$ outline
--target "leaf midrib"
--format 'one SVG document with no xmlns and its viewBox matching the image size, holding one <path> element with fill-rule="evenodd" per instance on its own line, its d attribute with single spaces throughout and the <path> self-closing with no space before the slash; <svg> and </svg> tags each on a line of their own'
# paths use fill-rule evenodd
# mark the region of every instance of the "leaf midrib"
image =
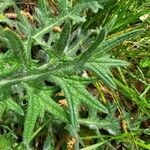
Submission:
<svg viewBox="0 0 150 150">
<path fill-rule="evenodd" d="M 11 78 L 7 79 L 9 78 L 1 78 L 0 82 L 0 86 L 3 86 L 14 82 L 25 81 L 33 80 L 38 78 L 42 76 L 46 76 L 50 74 L 52 75 L 53 74 L 57 74 L 55 73 L 59 74 L 59 72 L 61 72 L 63 70 L 68 70 L 66 69 L 72 67 L 73 69 L 73 64 L 72 62 L 70 65 L 68 65 L 67 63 L 66 65 L 62 64 L 61 66 L 57 66 L 57 67 L 50 70 L 45 71 L 47 70 L 46 69 L 42 70 L 41 69 L 39 73 L 34 73 L 34 72 L 39 70 L 32 71 L 33 73 L 29 75 L 30 74 L 26 75 L 25 75 L 21 77 Z M 72 65 L 72 66 L 70 66 L 71 65 Z"/>
</svg>

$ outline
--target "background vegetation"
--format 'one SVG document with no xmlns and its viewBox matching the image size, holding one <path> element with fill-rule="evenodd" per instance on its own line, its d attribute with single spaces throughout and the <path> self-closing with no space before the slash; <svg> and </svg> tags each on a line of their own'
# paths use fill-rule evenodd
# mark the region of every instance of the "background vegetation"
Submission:
<svg viewBox="0 0 150 150">
<path fill-rule="evenodd" d="M 15 150 L 74 150 L 90 150 L 94 149 L 101 150 L 139 150 L 150 149 L 150 43 L 150 0 L 144 0 L 59 0 L 56 1 L 52 0 L 0 0 L 0 95 L 0 150 L 6 150 L 10 149 Z"/>
</svg>

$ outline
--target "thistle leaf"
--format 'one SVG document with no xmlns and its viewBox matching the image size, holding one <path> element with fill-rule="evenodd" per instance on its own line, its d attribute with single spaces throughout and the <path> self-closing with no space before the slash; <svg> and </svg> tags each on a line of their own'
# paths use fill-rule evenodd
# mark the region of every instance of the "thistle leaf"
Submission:
<svg viewBox="0 0 150 150">
<path fill-rule="evenodd" d="M 117 135 L 119 132 L 120 128 L 119 124 L 119 120 L 117 119 L 115 115 L 116 107 L 113 103 L 112 107 L 109 103 L 108 107 L 109 105 L 108 110 L 109 114 L 107 115 L 105 119 L 96 117 L 97 118 L 92 118 L 92 117 L 85 119 L 80 119 L 78 120 L 80 124 L 85 125 L 92 129 L 103 129 L 107 130 L 110 134 L 115 135 Z"/>
<path fill-rule="evenodd" d="M 40 104 L 45 110 L 49 112 L 54 116 L 64 122 L 68 122 L 69 118 L 68 119 L 68 115 L 64 109 L 57 104 L 54 100 L 49 97 L 49 91 L 48 93 L 46 92 L 41 92 L 37 95 L 39 96 L 39 100 Z"/>
<path fill-rule="evenodd" d="M 89 2 L 85 0 L 85 2 L 88 2 L 86 5 L 87 5 L 87 8 L 90 8 L 92 12 L 97 13 L 99 9 L 104 9 L 104 7 L 97 2 L 93 0 L 92 2 L 92 0 L 90 1 Z"/>
<path fill-rule="evenodd" d="M 107 32 L 106 28 L 103 28 L 92 45 L 83 53 L 81 55 L 77 60 L 76 63 L 80 66 L 81 66 L 89 59 L 91 58 L 94 53 L 96 49 L 104 40 L 106 36 Z"/>
<path fill-rule="evenodd" d="M 73 125 L 74 126 L 78 126 L 76 125 L 77 117 L 77 113 L 76 106 L 81 103 L 85 103 L 88 106 L 92 108 L 94 108 L 99 111 L 107 113 L 107 109 L 97 100 L 85 89 L 85 83 L 86 79 L 79 77 L 74 76 L 71 78 L 68 76 L 60 76 L 56 75 L 58 76 L 50 76 L 50 79 L 57 83 L 64 91 L 67 99 L 67 100 L 70 111 L 71 121 Z M 89 80 L 88 81 L 89 83 Z"/>
<path fill-rule="evenodd" d="M 19 114 L 23 116 L 24 116 L 24 113 L 21 107 L 14 101 L 10 99 L 8 99 L 7 101 L 6 99 L 7 109 L 10 109 Z"/>
<path fill-rule="evenodd" d="M 38 0 L 38 7 L 43 16 L 45 16 L 46 18 L 48 10 L 47 5 L 47 0 Z M 44 19 L 44 18 L 43 17 L 43 19 Z"/>
<path fill-rule="evenodd" d="M 110 57 L 106 55 L 106 56 L 98 58 L 93 59 L 93 57 L 90 61 L 89 59 L 88 62 L 86 62 L 84 66 L 86 67 L 84 68 L 90 70 L 95 73 L 96 73 L 97 76 L 109 86 L 115 88 L 116 90 L 116 86 L 112 78 L 112 74 L 111 74 L 109 69 L 113 67 L 126 66 L 128 65 L 128 63 L 124 61 L 110 58 Z"/>
<path fill-rule="evenodd" d="M 136 30 L 129 32 L 123 34 L 118 36 L 111 39 L 109 39 L 102 43 L 97 49 L 94 55 L 94 57 L 99 56 L 103 56 L 101 55 L 105 54 L 110 50 L 120 44 L 124 41 L 128 39 L 132 38 L 144 32 L 144 31 L 143 29 L 139 29 L 137 30 Z"/>
<path fill-rule="evenodd" d="M 4 33 L 5 36 L 8 40 L 8 44 L 9 46 L 13 51 L 15 58 L 19 60 L 22 64 L 27 63 L 27 59 L 26 55 L 27 56 L 25 47 L 24 46 L 23 42 L 18 35 L 14 32 L 10 30 L 5 30 Z"/>
<path fill-rule="evenodd" d="M 33 132 L 35 125 L 36 122 L 40 111 L 39 103 L 40 104 L 37 96 L 35 95 L 30 91 L 28 103 L 27 113 L 25 119 L 24 127 L 23 138 L 23 142 L 27 145 L 29 145 L 29 143 L 32 139 L 30 138 L 33 136 Z"/>
<path fill-rule="evenodd" d="M 16 12 L 19 22 L 18 23 L 19 26 L 17 27 L 21 27 L 20 30 L 22 32 L 26 34 L 26 35 L 30 35 L 32 30 L 32 25 L 31 25 L 26 17 L 22 15 L 19 9 L 16 5 L 17 4 L 13 3 L 14 8 Z"/>
<path fill-rule="evenodd" d="M 67 45 L 70 33 L 71 29 L 71 24 L 69 20 L 67 21 L 66 22 L 64 26 L 63 30 L 60 35 L 60 39 L 59 37 L 57 44 L 56 42 L 56 47 L 54 47 L 54 52 L 55 50 L 57 54 L 57 58 L 58 56 L 60 58 Z"/>
<path fill-rule="evenodd" d="M 43 91 L 39 92 L 35 92 L 34 89 L 30 88 L 30 86 L 26 84 L 24 84 L 25 86 L 28 90 L 29 96 L 27 114 L 25 119 L 24 132 L 23 136 L 24 140 L 24 144 L 25 142 L 28 146 L 29 143 L 32 139 L 34 137 L 33 134 L 34 127 L 37 119 L 40 114 L 41 108 L 44 108 L 45 111 L 49 112 L 55 117 L 60 120 L 64 122 L 68 122 L 69 121 L 68 118 L 69 118 L 68 115 L 65 110 L 50 98 L 49 94 L 50 92 Z"/>
<path fill-rule="evenodd" d="M 86 9 L 91 9 L 96 12 L 98 9 L 102 7 L 101 5 L 94 1 L 93 2 L 89 1 L 87 2 L 77 3 L 77 5 L 73 5 L 72 7 L 71 2 L 69 2 L 66 0 L 60 0 L 56 3 L 56 7 L 58 7 L 59 14 L 58 17 L 51 19 L 49 22 L 48 21 L 44 28 L 39 29 L 38 33 L 36 33 L 33 37 L 35 40 L 39 38 L 41 36 L 50 31 L 50 29 L 54 27 L 54 26 L 59 24 L 65 22 L 65 20 L 69 18 L 75 22 L 82 22 L 86 21 L 85 16 L 81 16 L 81 12 L 85 10 Z"/>
</svg>

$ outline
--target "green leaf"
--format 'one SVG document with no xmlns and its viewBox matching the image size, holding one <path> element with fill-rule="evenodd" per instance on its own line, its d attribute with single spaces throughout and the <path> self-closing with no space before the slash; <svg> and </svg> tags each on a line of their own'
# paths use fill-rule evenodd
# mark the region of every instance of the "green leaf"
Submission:
<svg viewBox="0 0 150 150">
<path fill-rule="evenodd" d="M 98 57 L 94 59 L 92 58 L 87 61 L 89 63 L 95 63 L 99 64 L 104 67 L 106 68 L 109 67 L 107 68 L 112 67 L 125 66 L 129 65 L 129 63 L 125 61 L 117 59 L 111 58 L 110 59 L 110 55 L 105 55 L 102 57 Z"/>
<path fill-rule="evenodd" d="M 14 8 L 17 15 L 18 21 L 19 19 L 18 25 L 20 26 L 18 26 L 21 32 L 22 32 L 27 35 L 31 35 L 32 27 L 32 26 L 28 20 L 27 17 L 23 16 L 20 11 L 16 4 L 14 2 L 13 4 Z"/>
<path fill-rule="evenodd" d="M 75 5 L 71 5 L 71 2 L 69 2 L 66 0 L 59 0 L 56 4 L 56 6 L 58 6 L 59 15 L 54 18 L 49 21 L 46 20 L 47 23 L 44 28 L 40 28 L 38 32 L 34 34 L 33 38 L 36 40 L 40 37 L 46 33 L 48 33 L 53 26 L 54 28 L 54 26 L 59 24 L 65 22 L 65 20 L 69 18 L 75 22 L 75 23 L 78 22 L 82 22 L 86 21 L 85 16 L 81 16 L 81 12 L 90 8 L 91 9 L 92 7 L 92 10 L 96 12 L 98 9 L 102 7 L 101 5 L 94 1 L 92 2 L 90 1 L 86 2 L 78 3 L 74 6 Z"/>
<path fill-rule="evenodd" d="M 76 61 L 76 62 L 78 66 L 82 66 L 88 59 L 90 59 L 95 52 L 96 48 L 103 42 L 106 36 L 107 32 L 106 28 L 103 28 L 100 32 L 93 44 L 83 53 L 81 55 Z"/>
<path fill-rule="evenodd" d="M 55 117 L 59 119 L 63 122 L 68 122 L 69 118 L 68 115 L 65 110 L 54 101 L 49 95 L 49 90 L 48 92 L 40 91 L 42 92 L 38 93 L 40 105 L 47 111 L 49 112 Z"/>
<path fill-rule="evenodd" d="M 80 124 L 88 126 L 91 129 L 96 129 L 94 130 L 100 129 L 104 129 L 110 133 L 112 135 L 117 135 L 120 131 L 119 132 L 120 128 L 119 121 L 116 117 L 115 115 L 116 109 L 116 105 L 112 104 L 110 105 L 109 103 L 108 107 L 109 105 L 108 110 L 109 114 L 106 114 L 108 115 L 104 118 L 106 119 L 100 118 L 99 119 L 96 115 L 95 117 L 91 116 L 89 118 L 85 119 L 80 119 L 78 120 Z"/>
<path fill-rule="evenodd" d="M 37 96 L 30 91 L 28 103 L 27 113 L 26 114 L 24 126 L 23 137 L 23 142 L 27 145 L 29 145 L 29 143 L 32 139 L 30 138 L 33 136 L 33 132 L 35 125 L 36 122 L 40 111 L 40 104 L 38 98 L 38 96 Z M 29 90 L 28 91 L 29 93 Z"/>
<path fill-rule="evenodd" d="M 59 14 L 60 12 L 60 16 L 64 16 L 68 14 L 69 12 L 68 8 L 69 4 L 68 0 L 58 0 L 58 5 L 57 3 Z"/>
<path fill-rule="evenodd" d="M 66 76 L 60 76 L 56 75 L 54 76 L 50 76 L 50 79 L 54 81 L 57 84 L 64 90 L 65 94 L 68 104 L 70 111 L 70 118 L 72 125 L 76 127 L 77 125 L 77 113 L 76 108 L 77 110 L 77 105 L 81 103 L 85 103 L 88 107 L 94 108 L 99 111 L 107 113 L 108 112 L 106 108 L 85 89 L 85 83 L 86 79 L 84 78 L 79 77 L 75 76 L 70 77 Z M 90 81 L 88 80 L 87 80 L 88 82 Z"/>
<path fill-rule="evenodd" d="M 21 64 L 27 63 L 27 57 L 26 50 L 24 46 L 23 42 L 19 36 L 14 32 L 10 30 L 4 30 L 5 37 L 8 39 L 8 46 L 13 50 L 15 58 L 19 60 Z"/>
<path fill-rule="evenodd" d="M 68 16 L 77 22 L 82 22 L 86 21 L 84 14 L 83 16 L 79 15 L 81 14 L 81 11 L 85 11 L 89 9 L 95 13 L 98 12 L 99 8 L 103 9 L 102 8 L 104 7 L 97 2 L 95 1 L 80 1 L 74 6 L 73 4 L 73 8 L 72 10 L 69 14 Z"/>
<path fill-rule="evenodd" d="M 114 16 L 113 16 L 112 20 L 110 20 L 105 26 L 107 29 L 108 34 L 112 29 L 114 25 L 116 22 L 118 16 L 116 15 Z"/>
<path fill-rule="evenodd" d="M 98 0 L 79 0 L 78 2 L 80 5 L 80 3 L 84 5 L 83 8 L 85 8 L 85 11 L 87 9 L 91 9 L 92 12 L 97 13 L 99 9 L 103 9 L 104 8 L 102 4 L 101 6 L 101 4 L 96 1 Z"/>
<path fill-rule="evenodd" d="M 19 62 L 14 61 L 13 53 L 14 52 L 10 51 L 9 52 L 3 55 L 0 55 L 0 70 L 4 70 L 1 72 L 0 73 L 0 77 L 2 77 L 2 78 L 10 76 L 11 74 L 15 74 L 13 73 L 20 68 L 21 64 L 17 63 Z"/>
<path fill-rule="evenodd" d="M 0 7 L 0 13 L 3 13 L 5 10 L 6 9 L 10 7 L 11 5 L 12 7 L 13 2 L 12 4 L 12 0 L 3 1 L 1 0 Z"/>
<path fill-rule="evenodd" d="M 67 45 L 70 33 L 71 29 L 71 24 L 69 20 L 67 22 L 66 20 L 65 26 L 64 24 L 63 30 L 60 35 L 60 38 L 58 39 L 58 43 L 57 41 L 55 48 L 54 46 L 54 51 L 56 51 L 58 59 L 59 58 L 60 58 L 63 53 L 63 50 L 64 52 L 66 47 L 67 49 Z"/>
<path fill-rule="evenodd" d="M 24 127 L 23 138 L 25 140 L 23 140 L 26 145 L 29 145 L 29 143 L 32 139 L 34 137 L 33 134 L 35 124 L 37 119 L 40 114 L 41 109 L 44 108 L 45 111 L 49 112 L 55 117 L 63 122 L 68 122 L 68 115 L 64 109 L 51 99 L 49 95 L 50 93 L 50 91 L 41 91 L 37 92 L 33 90 L 35 89 L 30 88 L 30 86 L 26 84 L 24 84 L 25 86 L 28 90 L 28 98 L 29 96 L 28 105 L 27 114 L 26 114 Z"/>
<path fill-rule="evenodd" d="M 115 88 L 116 90 L 116 86 L 112 78 L 112 75 L 110 71 L 110 68 L 115 67 L 123 66 L 127 66 L 128 64 L 127 62 L 120 60 L 110 58 L 107 54 L 106 56 L 97 58 L 91 58 L 91 60 L 89 60 L 85 63 L 84 67 L 86 67 L 84 68 L 90 70 L 95 73 L 96 73 L 96 74 L 103 82 L 109 86 Z"/>
<path fill-rule="evenodd" d="M 38 9 L 41 11 L 42 15 L 46 17 L 47 15 L 48 10 L 47 6 L 47 2 L 49 1 L 46 0 L 38 0 Z M 43 19 L 44 19 L 44 18 L 43 17 Z"/>
<path fill-rule="evenodd" d="M 14 101 L 10 99 L 8 99 L 7 101 L 6 99 L 7 109 L 10 109 L 19 114 L 23 116 L 24 116 L 24 113 L 21 107 Z"/>
<path fill-rule="evenodd" d="M 95 64 L 91 63 L 86 63 L 85 65 L 85 69 L 90 70 L 96 74 L 105 84 L 115 89 L 116 89 L 116 86 L 113 80 L 112 81 L 112 77 L 108 68 L 106 68 L 98 64 L 94 63 Z"/>
<path fill-rule="evenodd" d="M 140 29 L 136 30 L 129 32 L 123 34 L 118 36 L 111 39 L 109 39 L 102 43 L 97 49 L 94 55 L 94 57 L 99 56 L 100 56 L 106 53 L 113 48 L 120 44 L 124 41 L 128 39 L 132 38 L 144 32 L 144 31 L 143 29 Z"/>
</svg>

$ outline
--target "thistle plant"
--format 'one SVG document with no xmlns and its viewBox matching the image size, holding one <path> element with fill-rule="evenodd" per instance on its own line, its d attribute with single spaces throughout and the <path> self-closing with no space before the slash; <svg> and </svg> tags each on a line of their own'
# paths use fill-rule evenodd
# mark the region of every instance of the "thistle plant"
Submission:
<svg viewBox="0 0 150 150">
<path fill-rule="evenodd" d="M 26 16 L 23 15 L 15 3 L 11 1 L 11 5 L 14 9 L 17 16 L 17 20 L 11 20 L 3 15 L 0 20 L 0 22 L 5 24 L 8 27 L 0 26 L 0 47 L 6 50 L 0 54 L 0 86 L 1 90 L 0 95 L 0 119 L 4 118 L 8 116 L 8 114 L 16 120 L 22 120 L 19 124 L 23 126 L 23 139 L 21 143 L 28 149 L 32 149 L 34 140 L 42 129 L 47 128 L 48 132 L 45 136 L 46 138 L 51 139 L 49 144 L 52 149 L 56 146 L 53 138 L 54 134 L 52 131 L 54 124 L 61 127 L 68 132 L 69 136 L 75 139 L 74 149 L 79 149 L 79 145 L 84 148 L 84 143 L 80 137 L 79 133 L 82 125 L 86 126 L 93 129 L 97 132 L 97 130 L 102 128 L 115 135 L 119 132 L 117 128 L 119 123 L 117 119 L 111 112 L 117 108 L 104 105 L 101 100 L 91 94 L 87 89 L 87 85 L 101 81 L 110 88 L 117 89 L 111 69 L 115 67 L 123 67 L 128 65 L 127 61 L 112 58 L 110 51 L 125 40 L 134 37 L 144 31 L 140 29 L 134 30 L 109 38 L 107 36 L 111 31 L 117 19 L 117 15 L 112 16 L 108 22 L 102 26 L 98 26 L 95 29 L 85 28 L 84 23 L 86 20 L 86 12 L 89 11 L 96 13 L 100 10 L 102 11 L 106 8 L 104 2 L 81 0 L 74 2 L 66 0 L 58 0 L 55 7 L 50 9 L 48 1 L 44 0 L 38 0 L 38 4 L 34 12 L 32 21 Z M 88 110 L 88 115 L 85 119 L 80 116 L 80 108 L 83 104 Z M 59 104 L 60 99 L 65 99 L 67 103 L 67 107 L 64 107 Z M 107 116 L 106 118 L 98 118 L 97 115 L 98 112 Z M 90 72 L 87 77 L 83 77 L 83 72 Z M 17 133 L 13 133 L 13 137 L 17 138 Z M 15 132 L 11 130 L 10 132 Z"/>
</svg>

